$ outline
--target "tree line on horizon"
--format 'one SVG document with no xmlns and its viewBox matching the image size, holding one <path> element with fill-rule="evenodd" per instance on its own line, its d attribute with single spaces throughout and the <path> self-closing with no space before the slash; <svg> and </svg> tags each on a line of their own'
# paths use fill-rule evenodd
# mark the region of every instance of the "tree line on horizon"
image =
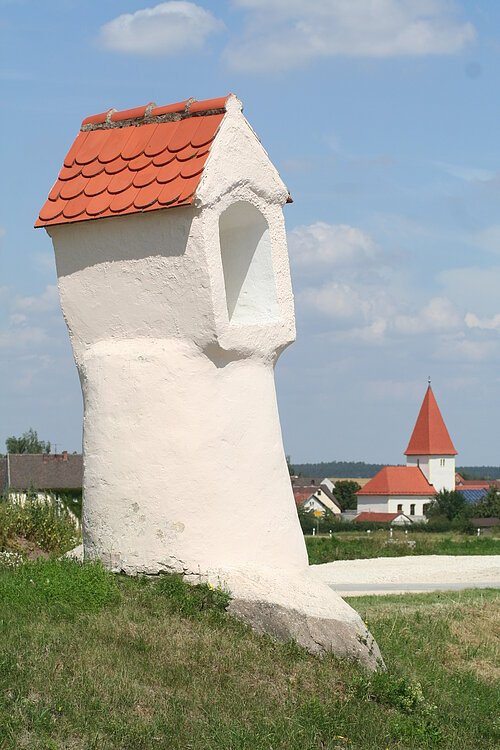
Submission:
<svg viewBox="0 0 500 750">
<path fill-rule="evenodd" d="M 293 469 L 297 475 L 316 477 L 361 478 L 370 478 L 374 476 L 387 464 L 368 463 L 361 461 L 329 461 L 331 462 L 308 463 L 293 463 Z M 466 479 L 491 480 L 496 479 L 500 479 L 500 466 L 458 466 L 457 471 Z"/>
</svg>

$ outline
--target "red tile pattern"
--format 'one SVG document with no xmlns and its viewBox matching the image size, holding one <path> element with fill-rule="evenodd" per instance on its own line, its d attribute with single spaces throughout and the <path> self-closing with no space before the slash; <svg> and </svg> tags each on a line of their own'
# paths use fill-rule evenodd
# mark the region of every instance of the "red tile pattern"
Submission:
<svg viewBox="0 0 500 750">
<path fill-rule="evenodd" d="M 416 467 L 400 466 L 389 466 L 382 469 L 360 490 L 356 493 L 358 496 L 373 495 L 409 495 L 430 496 L 436 493 L 434 486 L 430 484 L 420 468 Z"/>
<path fill-rule="evenodd" d="M 153 103 L 132 109 L 117 112 L 113 110 L 88 117 L 82 122 L 82 128 L 66 156 L 57 180 L 50 192 L 35 225 L 39 227 L 147 211 L 191 204 L 209 154 L 210 148 L 224 117 L 227 97 L 197 102 L 193 100 L 157 107 Z"/>
<path fill-rule="evenodd" d="M 456 455 L 457 453 L 447 429 L 430 385 L 429 385 L 407 448 L 404 455 L 415 455 L 419 456 L 432 455 Z"/>
</svg>

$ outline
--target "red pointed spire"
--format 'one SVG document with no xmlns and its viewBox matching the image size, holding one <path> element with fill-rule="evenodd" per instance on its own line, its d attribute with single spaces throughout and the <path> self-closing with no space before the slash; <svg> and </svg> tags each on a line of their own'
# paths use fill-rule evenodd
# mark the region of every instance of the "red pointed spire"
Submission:
<svg viewBox="0 0 500 750">
<path fill-rule="evenodd" d="M 429 383 L 414 429 L 404 455 L 416 455 L 420 456 L 431 455 L 456 455 L 457 453 L 449 434 L 438 406 L 432 390 Z"/>
</svg>

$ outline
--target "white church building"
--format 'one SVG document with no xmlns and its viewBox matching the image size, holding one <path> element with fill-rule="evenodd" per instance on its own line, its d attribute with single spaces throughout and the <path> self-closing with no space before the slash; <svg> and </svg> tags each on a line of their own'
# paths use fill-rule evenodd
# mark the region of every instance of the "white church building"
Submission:
<svg viewBox="0 0 500 750">
<path fill-rule="evenodd" d="M 358 513 L 402 513 L 414 520 L 420 520 L 424 518 L 429 504 L 440 490 L 455 490 L 455 457 L 457 453 L 447 429 L 431 387 L 429 384 L 406 451 L 406 466 L 387 466 L 382 469 L 357 493 L 358 501 Z"/>
</svg>

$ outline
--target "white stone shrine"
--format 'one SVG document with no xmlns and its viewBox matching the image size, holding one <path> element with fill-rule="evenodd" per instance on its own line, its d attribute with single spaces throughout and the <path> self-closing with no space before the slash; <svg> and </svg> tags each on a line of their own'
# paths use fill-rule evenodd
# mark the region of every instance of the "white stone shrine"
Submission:
<svg viewBox="0 0 500 750">
<path fill-rule="evenodd" d="M 231 611 L 257 628 L 285 639 L 294 638 L 312 651 L 329 650 L 358 658 L 373 668 L 381 654 L 357 613 L 309 571 L 306 550 L 298 520 L 284 454 L 274 384 L 274 366 L 280 354 L 295 338 L 294 314 L 282 207 L 289 199 L 288 191 L 244 116 L 238 99 L 232 95 L 222 99 L 104 113 L 85 120 L 37 222 L 51 235 L 55 251 L 61 301 L 82 386 L 84 405 L 84 497 L 83 526 L 85 558 L 102 560 L 111 570 L 135 574 L 182 573 L 192 581 L 208 581 L 232 592 Z"/>
</svg>

